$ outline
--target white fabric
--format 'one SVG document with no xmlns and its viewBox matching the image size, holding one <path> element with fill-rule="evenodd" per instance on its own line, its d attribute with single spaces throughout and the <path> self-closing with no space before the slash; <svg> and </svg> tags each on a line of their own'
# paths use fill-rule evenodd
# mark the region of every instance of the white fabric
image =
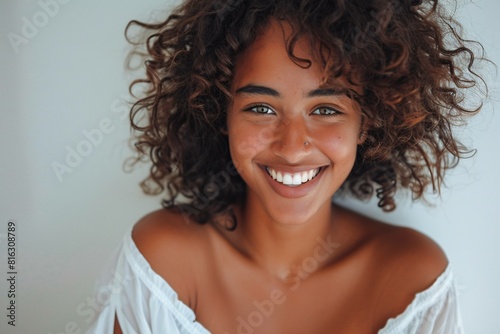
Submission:
<svg viewBox="0 0 500 334">
<path fill-rule="evenodd" d="M 111 263 L 96 294 L 96 301 L 101 307 L 92 326 L 86 333 L 113 334 L 115 312 L 124 334 L 142 334 L 157 333 L 180 334 L 209 334 L 211 333 L 195 320 L 195 314 L 190 308 L 179 300 L 176 293 L 162 277 L 155 273 L 137 248 L 132 238 L 130 232 L 125 237 L 111 259 Z M 430 288 L 417 294 L 413 301 L 404 312 L 395 318 L 388 320 L 385 327 L 377 333 L 382 334 L 463 334 L 452 273 L 449 265 Z"/>
</svg>

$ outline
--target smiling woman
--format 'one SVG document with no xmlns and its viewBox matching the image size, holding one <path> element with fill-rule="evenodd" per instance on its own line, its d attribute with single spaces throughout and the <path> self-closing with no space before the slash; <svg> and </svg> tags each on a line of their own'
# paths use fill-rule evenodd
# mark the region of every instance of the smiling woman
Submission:
<svg viewBox="0 0 500 334">
<path fill-rule="evenodd" d="M 267 215 L 256 220 L 270 220 L 283 224 L 301 224 L 316 219 L 316 214 L 328 212 L 332 196 L 344 182 L 352 168 L 356 157 L 357 147 L 361 142 L 361 112 L 359 106 L 341 90 L 321 87 L 324 77 L 320 64 L 312 60 L 308 68 L 298 67 L 288 56 L 285 42 L 291 35 L 293 27 L 272 19 L 266 30 L 243 52 L 239 55 L 236 63 L 231 90 L 233 98 L 228 111 L 227 124 L 231 158 L 247 187 L 246 201 L 254 203 L 251 208 L 265 208 Z M 310 60 L 314 54 L 307 49 L 309 42 L 307 38 L 298 40 L 295 55 Z M 267 132 L 266 140 L 253 141 L 255 134 Z"/>
<path fill-rule="evenodd" d="M 88 333 L 443 333 L 462 333 L 451 269 L 441 248 L 427 237 L 411 229 L 385 224 L 333 204 L 332 195 L 346 190 L 361 200 L 376 195 L 384 212 L 395 209 L 395 190 L 408 190 L 414 199 L 421 198 L 428 186 L 438 192 L 446 170 L 454 166 L 466 151 L 454 138 L 451 127 L 454 121 L 476 111 L 465 108 L 464 92 L 482 80 L 471 70 L 476 58 L 453 27 L 455 22 L 446 16 L 436 1 L 334 1 L 242 0 L 225 2 L 205 0 L 185 2 L 164 22 L 158 24 L 130 23 L 154 31 L 147 41 L 146 78 L 134 82 L 148 85 L 147 95 L 138 99 L 131 111 L 132 126 L 136 131 L 137 160 L 150 156 L 153 164 L 149 178 L 141 184 L 147 193 L 169 192 L 163 209 L 143 217 L 124 238 L 104 288 L 114 292 Z"/>
</svg>

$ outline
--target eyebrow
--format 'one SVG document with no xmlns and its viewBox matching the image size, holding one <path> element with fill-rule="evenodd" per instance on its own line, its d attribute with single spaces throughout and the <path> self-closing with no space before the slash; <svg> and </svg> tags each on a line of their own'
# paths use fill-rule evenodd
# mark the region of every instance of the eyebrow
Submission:
<svg viewBox="0 0 500 334">
<path fill-rule="evenodd" d="M 309 98 L 313 97 L 317 97 L 332 96 L 345 95 L 345 90 L 336 89 L 330 88 L 319 88 L 321 89 L 316 89 L 309 92 L 306 96 Z"/>
<path fill-rule="evenodd" d="M 279 92 L 271 88 L 263 86 L 255 85 L 250 84 L 242 87 L 237 90 L 236 89 L 236 94 L 240 94 L 243 93 L 253 95 L 267 95 L 275 97 L 280 97 L 280 96 Z"/>
<path fill-rule="evenodd" d="M 250 84 L 240 88 L 236 90 L 236 94 L 264 95 L 275 97 L 281 97 L 279 92 L 271 88 L 263 86 Z M 340 89 L 326 88 L 320 88 L 311 91 L 306 94 L 306 98 L 318 97 L 333 96 L 344 95 L 345 91 Z"/>
</svg>

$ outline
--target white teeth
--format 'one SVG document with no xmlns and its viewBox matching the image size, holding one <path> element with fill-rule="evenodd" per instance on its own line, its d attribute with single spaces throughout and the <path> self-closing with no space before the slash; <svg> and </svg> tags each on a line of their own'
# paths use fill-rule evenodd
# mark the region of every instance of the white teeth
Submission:
<svg viewBox="0 0 500 334">
<path fill-rule="evenodd" d="M 307 172 L 302 172 L 301 177 L 301 182 L 304 183 L 308 181 L 309 179 L 309 173 Z"/>
<path fill-rule="evenodd" d="M 295 186 L 300 185 L 309 181 L 313 179 L 319 173 L 320 169 L 318 168 L 296 173 L 286 173 L 282 172 L 266 167 L 267 173 L 276 181 L 285 185 L 291 186 Z"/>
<path fill-rule="evenodd" d="M 293 180 L 292 184 L 295 185 L 300 185 L 302 182 L 302 176 L 301 178 L 302 173 L 295 173 L 297 174 L 293 174 Z"/>
<path fill-rule="evenodd" d="M 285 173 L 284 172 L 283 179 L 283 184 L 288 185 L 292 185 L 293 183 L 293 179 L 291 174 Z"/>
</svg>

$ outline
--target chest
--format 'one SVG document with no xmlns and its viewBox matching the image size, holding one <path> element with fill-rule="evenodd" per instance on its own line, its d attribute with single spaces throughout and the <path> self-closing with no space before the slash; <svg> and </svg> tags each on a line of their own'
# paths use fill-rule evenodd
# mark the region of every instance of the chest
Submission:
<svg viewBox="0 0 500 334">
<path fill-rule="evenodd" d="M 376 293 L 361 277 L 357 278 L 345 274 L 317 273 L 313 275 L 293 275 L 282 282 L 260 276 L 239 267 L 239 270 L 223 271 L 206 281 L 203 291 L 198 293 L 196 309 L 197 319 L 213 333 L 243 333 L 247 334 L 284 333 L 290 334 L 299 333 L 376 333 L 378 328 L 374 328 L 374 320 L 377 316 L 374 299 Z"/>
</svg>

